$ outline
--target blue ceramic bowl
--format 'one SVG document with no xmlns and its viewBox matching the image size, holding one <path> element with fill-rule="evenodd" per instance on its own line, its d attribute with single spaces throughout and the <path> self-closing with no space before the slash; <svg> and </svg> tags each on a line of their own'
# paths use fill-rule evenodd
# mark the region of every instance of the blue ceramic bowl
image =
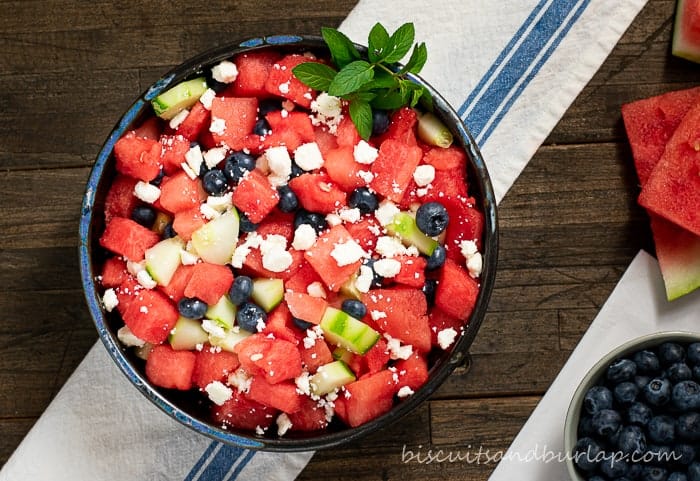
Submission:
<svg viewBox="0 0 700 481">
<path fill-rule="evenodd" d="M 468 359 L 468 350 L 476 335 L 486 312 L 496 273 L 498 236 L 497 231 L 496 202 L 486 167 L 474 141 L 455 112 L 440 95 L 420 78 L 414 77 L 415 81 L 426 86 L 433 96 L 435 113 L 452 130 L 456 142 L 464 148 L 468 155 L 468 173 L 470 193 L 476 200 L 485 217 L 482 252 L 484 261 L 479 297 L 465 332 L 450 349 L 434 357 L 428 382 L 412 396 L 399 403 L 388 413 L 357 428 L 349 428 L 333 422 L 326 431 L 314 433 L 287 433 L 284 438 L 257 436 L 249 432 L 222 429 L 208 421 L 207 411 L 202 406 L 200 394 L 175 392 L 155 387 L 145 378 L 143 361 L 120 345 L 115 332 L 123 325 L 118 315 L 105 313 L 95 279 L 105 255 L 97 241 L 104 227 L 103 207 L 106 193 L 115 174 L 113 151 L 114 144 L 122 135 L 151 114 L 150 101 L 161 92 L 182 81 L 200 74 L 206 69 L 239 53 L 264 49 L 276 49 L 282 51 L 299 51 L 310 50 L 327 55 L 324 42 L 318 37 L 286 35 L 252 39 L 217 48 L 192 58 L 170 71 L 152 85 L 127 110 L 110 134 L 98 155 L 88 181 L 82 205 L 79 254 L 82 282 L 88 307 L 101 339 L 112 358 L 136 389 L 173 419 L 215 440 L 246 448 L 273 451 L 304 451 L 335 446 L 358 438 L 394 422 L 411 411 L 428 398 L 444 381 L 451 372 Z"/>
</svg>

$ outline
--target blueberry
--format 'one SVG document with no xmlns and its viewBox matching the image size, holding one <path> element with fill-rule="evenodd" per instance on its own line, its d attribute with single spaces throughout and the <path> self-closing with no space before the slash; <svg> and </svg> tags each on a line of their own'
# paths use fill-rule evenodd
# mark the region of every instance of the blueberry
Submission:
<svg viewBox="0 0 700 481">
<path fill-rule="evenodd" d="M 240 231 L 244 233 L 248 233 L 256 231 L 260 224 L 258 224 L 251 222 L 246 214 L 242 212 L 239 212 L 239 225 Z"/>
<path fill-rule="evenodd" d="M 656 415 L 650 420 L 647 428 L 649 439 L 652 442 L 659 444 L 669 444 L 675 441 L 675 436 L 674 429 L 675 421 L 671 416 L 665 415 Z"/>
<path fill-rule="evenodd" d="M 626 412 L 626 416 L 629 423 L 640 426 L 646 426 L 652 418 L 653 414 L 652 410 L 646 404 L 639 402 L 634 402 L 627 408 Z"/>
<path fill-rule="evenodd" d="M 700 414 L 696 412 L 690 412 L 679 415 L 675 423 L 675 431 L 681 439 L 697 442 L 700 441 Z"/>
<path fill-rule="evenodd" d="M 610 479 L 614 479 L 619 478 L 625 475 L 629 468 L 628 463 L 625 459 L 621 459 L 615 456 L 609 456 L 600 463 L 599 468 L 602 473 Z"/>
<path fill-rule="evenodd" d="M 592 425 L 592 417 L 587 415 L 582 415 L 579 420 L 578 429 L 577 431 L 579 436 L 590 436 L 594 435 L 594 431 Z"/>
<path fill-rule="evenodd" d="M 227 89 L 228 84 L 220 82 L 213 78 L 212 71 L 213 69 L 209 68 L 205 70 L 205 75 L 207 86 L 217 93 L 220 93 Z"/>
<path fill-rule="evenodd" d="M 614 398 L 620 405 L 627 406 L 631 404 L 635 401 L 638 394 L 639 390 L 635 383 L 628 381 L 617 384 L 614 389 L 613 394 Z"/>
<path fill-rule="evenodd" d="M 310 212 L 303 209 L 296 210 L 294 221 L 294 229 L 298 228 L 299 225 L 304 224 L 308 224 L 312 226 L 318 235 L 328 227 L 328 225 L 324 217 L 322 214 L 314 212 Z"/>
<path fill-rule="evenodd" d="M 693 379 L 700 382 L 700 366 L 693 366 L 692 371 L 693 375 Z"/>
<path fill-rule="evenodd" d="M 643 454 L 647 450 L 646 437 L 642 428 L 638 426 L 626 426 L 621 429 L 617 444 L 617 446 L 621 452 L 630 455 L 633 453 Z"/>
<path fill-rule="evenodd" d="M 597 475 L 595 475 L 590 477 L 585 481 L 606 481 L 606 479 L 601 477 Z"/>
<path fill-rule="evenodd" d="M 390 119 L 389 112 L 385 110 L 379 109 L 372 109 L 372 136 L 380 135 L 386 132 L 390 124 Z"/>
<path fill-rule="evenodd" d="M 680 345 L 676 343 L 672 342 L 665 342 L 660 345 L 658 349 L 658 354 L 661 364 L 667 366 L 678 362 L 682 362 L 685 356 L 685 352 L 684 348 Z"/>
<path fill-rule="evenodd" d="M 666 371 L 666 375 L 673 384 L 679 383 L 679 382 L 692 379 L 692 372 L 690 368 L 686 363 L 682 362 L 678 362 L 671 365 Z"/>
<path fill-rule="evenodd" d="M 655 374 L 659 371 L 660 367 L 659 359 L 654 352 L 647 350 L 643 350 L 635 353 L 633 357 L 633 360 L 637 366 L 637 371 L 644 374 Z"/>
<path fill-rule="evenodd" d="M 197 298 L 193 298 L 183 297 L 178 303 L 178 310 L 180 314 L 184 317 L 192 319 L 198 319 L 203 318 L 208 308 L 207 304 L 201 300 Z"/>
<path fill-rule="evenodd" d="M 229 298 L 232 303 L 237 306 L 248 300 L 253 290 L 253 282 L 250 277 L 241 275 L 236 277 L 235 278 L 229 290 Z"/>
<path fill-rule="evenodd" d="M 362 319 L 366 315 L 367 311 L 365 304 L 358 300 L 352 299 L 347 299 L 342 302 L 341 308 L 344 312 L 353 317 L 357 319 Z"/>
<path fill-rule="evenodd" d="M 436 236 L 443 232 L 449 223 L 449 215 L 445 207 L 441 204 L 437 202 L 428 202 L 421 205 L 416 212 L 416 224 L 419 230 L 428 236 Z"/>
<path fill-rule="evenodd" d="M 158 187 L 160 186 L 165 175 L 165 173 L 163 169 L 161 169 L 158 174 L 154 179 L 149 182 L 150 184 L 155 186 Z"/>
<path fill-rule="evenodd" d="M 643 375 L 638 375 L 634 377 L 634 381 L 633 381 L 640 391 L 644 389 L 645 386 L 649 383 L 651 379 L 649 376 Z"/>
<path fill-rule="evenodd" d="M 258 325 L 261 320 L 264 324 L 267 320 L 267 315 L 263 309 L 255 303 L 245 302 L 240 305 L 236 315 L 236 323 L 243 329 L 250 332 L 258 332 Z"/>
<path fill-rule="evenodd" d="M 431 255 L 427 259 L 426 270 L 431 271 L 440 268 L 445 263 L 446 259 L 446 250 L 443 245 L 438 245 L 433 251 Z"/>
<path fill-rule="evenodd" d="M 220 196 L 224 194 L 228 187 L 227 179 L 222 170 L 214 168 L 205 173 L 202 180 L 202 185 L 204 189 L 209 195 L 216 196 Z"/>
<path fill-rule="evenodd" d="M 700 481 L 700 462 L 697 461 L 690 464 L 687 470 L 687 480 L 690 481 Z"/>
<path fill-rule="evenodd" d="M 683 411 L 700 408 L 700 384 L 692 380 L 684 380 L 673 386 L 671 397 L 674 406 Z"/>
<path fill-rule="evenodd" d="M 209 168 L 205 162 L 203 162 L 200 164 L 200 168 L 198 173 L 198 177 L 203 178 L 206 173 L 209 172 L 210 169 Z"/>
<path fill-rule="evenodd" d="M 245 172 L 254 170 L 256 165 L 256 161 L 255 157 L 242 151 L 235 151 L 225 158 L 223 170 L 224 174 L 229 182 L 234 183 L 238 183 L 241 178 L 245 173 Z"/>
<path fill-rule="evenodd" d="M 254 126 L 253 132 L 257 135 L 261 136 L 265 136 L 271 133 L 271 128 L 268 122 L 264 117 L 259 117 Z"/>
<path fill-rule="evenodd" d="M 614 435 L 618 430 L 621 424 L 621 419 L 620 415 L 617 411 L 610 409 L 602 409 L 593 414 L 592 423 L 595 433 L 602 438 L 608 438 Z"/>
<path fill-rule="evenodd" d="M 689 364 L 693 366 L 697 366 L 700 365 L 700 342 L 695 342 L 688 345 L 686 355 L 686 359 Z"/>
<path fill-rule="evenodd" d="M 290 213 L 296 211 L 299 206 L 299 201 L 297 196 L 291 189 L 288 185 L 281 185 L 277 189 L 279 196 L 279 201 L 278 206 L 281 212 Z"/>
<path fill-rule="evenodd" d="M 313 327 L 315 325 L 314 324 L 295 317 L 292 317 L 292 321 L 295 326 L 301 330 L 304 331 Z"/>
<path fill-rule="evenodd" d="M 695 459 L 696 453 L 696 448 L 690 444 L 682 443 L 674 445 L 673 450 L 674 457 L 673 459 L 677 464 L 684 465 L 688 465 Z"/>
<path fill-rule="evenodd" d="M 642 465 L 637 463 L 634 463 L 629 466 L 628 472 L 626 473 L 626 477 L 630 480 L 636 480 L 640 478 L 642 473 Z"/>
<path fill-rule="evenodd" d="M 350 208 L 358 208 L 362 214 L 365 214 L 373 212 L 377 209 L 379 205 L 377 197 L 368 187 L 360 187 L 352 191 L 348 200 L 348 204 Z"/>
<path fill-rule="evenodd" d="M 636 373 L 637 368 L 635 363 L 628 359 L 618 359 L 609 366 L 606 372 L 606 379 L 613 383 L 618 383 L 633 380 Z"/>
<path fill-rule="evenodd" d="M 666 379 L 654 378 L 646 385 L 642 392 L 647 402 L 652 406 L 658 407 L 668 403 L 671 397 L 671 383 Z"/>
<path fill-rule="evenodd" d="M 591 472 L 596 469 L 600 461 L 600 457 L 601 447 L 594 439 L 587 437 L 579 438 L 574 448 L 574 461 L 577 467 L 586 472 Z"/>
<path fill-rule="evenodd" d="M 667 477 L 667 473 L 666 469 L 656 466 L 644 466 L 642 469 L 642 474 L 640 479 L 643 481 L 666 481 Z"/>
<path fill-rule="evenodd" d="M 433 279 L 426 279 L 425 283 L 421 289 L 425 296 L 427 301 L 427 306 L 431 307 L 435 304 L 435 296 L 437 285 L 437 281 Z"/>
<path fill-rule="evenodd" d="M 584 396 L 583 402 L 583 406 L 586 412 L 592 415 L 604 409 L 611 409 L 613 404 L 613 396 L 611 391 L 607 387 L 601 386 L 594 386 L 588 390 Z"/>
<path fill-rule="evenodd" d="M 364 260 L 363 265 L 371 269 L 372 271 L 373 277 L 371 285 L 373 287 L 381 287 L 382 283 L 383 277 L 376 273 L 374 269 L 374 265 L 376 260 L 371 258 Z"/>
<path fill-rule="evenodd" d="M 171 238 L 177 236 L 177 234 L 174 230 L 173 227 L 172 222 L 168 222 L 165 226 L 163 230 L 163 238 L 166 239 Z"/>
<path fill-rule="evenodd" d="M 149 206 L 136 206 L 132 211 L 131 215 L 131 219 L 141 225 L 150 229 L 153 225 L 155 221 L 157 215 L 155 209 Z"/>
<path fill-rule="evenodd" d="M 263 99 L 259 100 L 258 107 L 258 113 L 260 117 L 265 117 L 267 113 L 269 113 L 273 111 L 277 111 L 282 109 L 281 100 L 273 98 L 268 99 Z"/>
<path fill-rule="evenodd" d="M 685 473 L 677 472 L 672 472 L 668 477 L 666 481 L 687 481 L 688 479 Z"/>
<path fill-rule="evenodd" d="M 643 457 L 643 461 L 649 464 L 654 463 L 658 465 L 667 465 L 673 458 L 673 451 L 671 447 L 667 445 L 658 445 L 652 444 L 648 446 L 647 451 Z"/>
<path fill-rule="evenodd" d="M 304 171 L 296 162 L 292 161 L 291 168 L 291 173 L 290 177 L 293 178 L 297 177 L 305 173 L 304 172 Z"/>
</svg>

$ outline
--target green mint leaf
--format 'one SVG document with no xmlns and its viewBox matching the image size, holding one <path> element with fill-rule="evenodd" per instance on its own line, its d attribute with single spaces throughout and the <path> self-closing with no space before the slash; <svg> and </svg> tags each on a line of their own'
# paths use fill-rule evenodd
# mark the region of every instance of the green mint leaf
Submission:
<svg viewBox="0 0 700 481">
<path fill-rule="evenodd" d="M 422 87 L 419 89 L 413 90 L 410 102 L 410 107 L 414 107 L 417 105 L 421 98 L 423 94 L 424 88 Z"/>
<path fill-rule="evenodd" d="M 304 84 L 313 89 L 321 91 L 327 91 L 337 72 L 327 65 L 316 62 L 306 62 L 295 66 L 292 70 L 293 74 Z"/>
<path fill-rule="evenodd" d="M 384 56 L 383 61 L 389 64 L 400 61 L 410 50 L 414 42 L 415 32 L 413 23 L 406 23 L 400 27 L 391 35 L 388 48 Z"/>
<path fill-rule="evenodd" d="M 368 103 L 372 101 L 376 96 L 377 94 L 372 92 L 366 91 L 359 91 L 350 95 L 349 99 L 351 103 L 357 100 Z"/>
<path fill-rule="evenodd" d="M 377 22 L 371 30 L 368 37 L 368 57 L 371 63 L 375 63 L 380 61 L 385 53 L 390 41 L 390 37 L 384 26 Z"/>
<path fill-rule="evenodd" d="M 321 31 L 323 37 L 330 51 L 333 62 L 339 69 L 341 69 L 355 60 L 360 58 L 360 53 L 349 38 L 342 33 L 335 29 L 326 27 L 322 27 Z"/>
<path fill-rule="evenodd" d="M 339 71 L 331 83 L 327 91 L 331 95 L 340 97 L 356 91 L 373 79 L 374 75 L 374 70 L 372 65 L 365 61 L 361 60 L 356 60 L 347 65 Z"/>
<path fill-rule="evenodd" d="M 428 111 L 433 112 L 434 108 L 433 104 L 433 100 L 432 96 L 428 90 L 424 88 L 421 96 L 420 101 L 421 105 L 428 110 Z"/>
<path fill-rule="evenodd" d="M 377 93 L 377 95 L 371 102 L 372 107 L 385 110 L 392 110 L 397 109 L 405 105 L 405 103 L 400 91 L 396 90 L 385 89 Z"/>
<path fill-rule="evenodd" d="M 356 99 L 349 104 L 349 113 L 352 121 L 361 137 L 365 140 L 368 140 L 371 135 L 373 123 L 372 111 L 370 104 L 360 99 Z"/>
<path fill-rule="evenodd" d="M 409 60 L 401 70 L 400 73 L 401 74 L 408 72 L 415 74 L 417 74 L 421 71 L 425 64 L 427 60 L 427 49 L 424 43 L 420 43 L 415 46 L 413 51 Z"/>
<path fill-rule="evenodd" d="M 375 72 L 373 80 L 363 85 L 362 90 L 370 90 L 386 88 L 394 88 L 398 85 L 397 82 L 397 78 L 385 71 L 381 69 L 375 69 Z"/>
</svg>

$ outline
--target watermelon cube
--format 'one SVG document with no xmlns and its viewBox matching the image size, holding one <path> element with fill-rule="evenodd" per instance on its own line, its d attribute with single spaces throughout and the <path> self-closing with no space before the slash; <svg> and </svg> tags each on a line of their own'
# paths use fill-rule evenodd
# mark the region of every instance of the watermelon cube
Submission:
<svg viewBox="0 0 700 481">
<path fill-rule="evenodd" d="M 378 157 L 371 166 L 371 171 L 374 177 L 370 185 L 376 192 L 395 202 L 400 202 L 424 153 L 419 147 L 388 138 L 380 145 Z"/>
<path fill-rule="evenodd" d="M 281 339 L 270 339 L 266 334 L 258 333 L 245 339 L 237 344 L 235 349 L 242 367 L 252 374 L 261 374 L 267 382 L 274 384 L 298 377 L 302 373 L 301 357 L 294 343 Z"/>
<path fill-rule="evenodd" d="M 328 151 L 324 156 L 325 160 L 324 165 L 329 177 L 345 191 L 350 192 L 359 187 L 366 185 L 365 181 L 359 176 L 359 172 L 367 168 L 367 167 L 355 161 L 353 153 L 354 149 L 349 147 L 341 147 Z"/>
<path fill-rule="evenodd" d="M 113 217 L 119 217 L 130 218 L 133 209 L 139 204 L 139 200 L 134 196 L 134 189 L 138 180 L 129 176 L 117 174 L 112 183 L 105 198 L 105 222 L 109 222 Z"/>
<path fill-rule="evenodd" d="M 102 267 L 99 281 L 102 286 L 106 288 L 112 288 L 117 287 L 123 283 L 128 278 L 129 274 L 126 268 L 126 264 L 122 259 L 115 257 L 111 257 L 106 260 Z"/>
<path fill-rule="evenodd" d="M 303 397 L 301 403 L 301 407 L 297 412 L 287 415 L 292 424 L 291 430 L 306 432 L 321 430 L 326 428 L 328 424 L 325 408 L 320 406 L 317 402 L 308 397 Z"/>
<path fill-rule="evenodd" d="M 349 115 L 345 115 L 336 128 L 336 142 L 339 147 L 353 147 L 358 144 L 361 139 L 361 137 Z"/>
<path fill-rule="evenodd" d="M 183 297 L 185 289 L 189 282 L 194 266 L 192 265 L 179 265 L 169 283 L 165 286 L 159 286 L 159 289 L 170 299 L 176 303 Z"/>
<path fill-rule="evenodd" d="M 366 251 L 371 251 L 375 249 L 378 236 L 382 229 L 373 214 L 363 215 L 358 222 L 352 223 L 345 223 L 344 226 L 356 242 Z"/>
<path fill-rule="evenodd" d="M 338 147 L 337 139 L 336 135 L 330 133 L 327 127 L 322 125 L 314 127 L 314 140 L 318 146 L 324 158 L 327 152 Z"/>
<path fill-rule="evenodd" d="M 315 140 L 315 131 L 310 117 L 306 112 L 296 111 L 289 112 L 285 110 L 276 110 L 268 113 L 265 117 L 273 132 L 281 130 L 291 130 L 295 132 L 303 142 L 311 142 Z"/>
<path fill-rule="evenodd" d="M 213 350 L 209 346 L 205 346 L 201 351 L 196 352 L 196 358 L 192 375 L 192 381 L 194 385 L 202 389 L 212 382 L 217 381 L 223 382 L 227 379 L 228 375 L 233 373 L 239 367 L 240 363 L 236 354 L 230 352 Z"/>
<path fill-rule="evenodd" d="M 277 413 L 276 410 L 251 399 L 246 395 L 234 390 L 232 398 L 227 401 L 221 406 L 214 404 L 212 406 L 212 417 L 217 423 L 237 429 L 248 430 L 254 430 L 259 427 L 262 429 L 266 429 L 273 423 Z"/>
<path fill-rule="evenodd" d="M 458 334 L 462 332 L 465 324 L 464 320 L 449 315 L 445 313 L 437 307 L 433 307 L 429 314 L 429 324 L 431 332 L 431 342 L 433 346 L 439 346 L 437 335 L 444 329 L 454 329 Z"/>
<path fill-rule="evenodd" d="M 467 159 L 466 154 L 462 148 L 455 146 L 451 146 L 447 148 L 430 147 L 428 151 L 424 153 L 422 160 L 424 164 L 431 165 L 437 170 L 445 170 L 460 169 L 460 171 L 466 171 Z"/>
<path fill-rule="evenodd" d="M 259 250 L 255 249 L 250 251 L 243 264 L 242 272 L 251 276 L 258 277 L 288 279 L 294 275 L 304 262 L 304 256 L 303 252 L 290 248 L 288 251 L 292 257 L 292 263 L 288 268 L 281 272 L 274 272 L 267 269 L 263 266 L 262 259 L 262 255 Z"/>
<path fill-rule="evenodd" d="M 317 174 L 307 173 L 294 178 L 290 180 L 288 185 L 297 196 L 302 207 L 308 211 L 326 214 L 333 212 L 346 204 L 346 199 L 347 195 L 328 175 L 320 173 Z"/>
<path fill-rule="evenodd" d="M 116 168 L 119 173 L 130 176 L 143 181 L 148 182 L 156 178 L 160 172 L 161 167 L 160 144 L 156 140 L 133 136 L 131 137 L 126 136 L 121 138 L 115 143 L 114 150 L 114 154 L 116 162 Z"/>
<path fill-rule="evenodd" d="M 359 268 L 362 262 L 361 260 L 343 266 L 339 266 L 337 260 L 330 255 L 336 245 L 343 244 L 352 240 L 350 233 L 341 225 L 336 225 L 321 235 L 317 240 L 316 244 L 309 249 L 304 253 L 304 257 L 331 291 L 337 292 L 340 288 Z"/>
<path fill-rule="evenodd" d="M 276 384 L 271 384 L 261 377 L 254 377 L 251 383 L 248 397 L 251 399 L 269 407 L 291 414 L 299 411 L 302 407 L 303 396 L 297 392 L 296 385 L 290 381 L 281 382 Z"/>
<path fill-rule="evenodd" d="M 189 298 L 197 298 L 209 305 L 213 305 L 217 303 L 222 296 L 227 294 L 233 282 L 233 274 L 228 266 L 202 262 L 194 265 L 189 281 L 186 286 L 184 291 L 184 295 Z"/>
<path fill-rule="evenodd" d="M 266 97 L 270 95 L 265 88 L 265 84 L 274 64 L 280 57 L 278 53 L 273 51 L 267 50 L 268 51 L 251 52 L 238 55 L 234 61 L 237 67 L 238 75 L 232 86 L 226 92 L 238 97 Z"/>
<path fill-rule="evenodd" d="M 297 271 L 285 281 L 285 289 L 288 291 L 306 293 L 309 285 L 315 282 L 322 282 L 321 278 L 313 267 L 307 262 L 304 259 L 303 262 Z"/>
<path fill-rule="evenodd" d="M 150 117 L 145 120 L 136 128 L 132 131 L 127 133 L 125 136 L 129 136 L 131 135 L 142 138 L 154 140 L 158 140 L 163 130 L 163 126 L 161 120 L 157 117 Z"/>
<path fill-rule="evenodd" d="M 417 115 L 414 109 L 408 107 L 404 107 L 392 113 L 390 124 L 388 130 L 377 139 L 380 144 L 387 139 L 393 139 L 405 144 L 413 146 L 417 145 L 415 134 L 415 129 L 417 122 Z"/>
<path fill-rule="evenodd" d="M 188 115 L 182 123 L 177 128 L 176 133 L 189 141 L 194 141 L 199 137 L 201 133 L 207 131 L 208 128 L 211 122 L 211 114 L 209 110 L 205 108 L 201 102 L 197 102 L 191 109 Z"/>
<path fill-rule="evenodd" d="M 417 288 L 421 288 L 425 282 L 425 268 L 427 264 L 426 258 L 418 256 L 402 255 L 394 257 L 402 264 L 399 272 L 393 279 L 396 283 Z"/>
<path fill-rule="evenodd" d="M 101 246 L 134 262 L 138 262 L 144 259 L 145 251 L 160 241 L 160 236 L 156 233 L 130 219 L 119 217 L 115 217 L 108 222 L 102 235 L 99 241 Z"/>
<path fill-rule="evenodd" d="M 344 423 L 351 427 L 357 427 L 388 412 L 393 407 L 393 396 L 396 391 L 396 384 L 393 378 L 393 373 L 388 370 L 383 370 L 345 385 L 345 389 L 349 396 L 341 395 L 336 401 L 336 413 Z"/>
<path fill-rule="evenodd" d="M 265 85 L 265 90 L 272 95 L 283 97 L 292 101 L 296 104 L 307 109 L 309 108 L 313 99 L 316 95 L 315 91 L 306 86 L 293 75 L 292 69 L 296 66 L 301 63 L 312 61 L 310 58 L 297 54 L 290 54 L 275 62 L 269 72 Z"/>
<path fill-rule="evenodd" d="M 215 97 L 211 106 L 211 125 L 210 130 L 213 140 L 219 145 L 226 144 L 230 149 L 237 150 L 242 150 L 245 146 L 246 136 L 253 133 L 257 117 L 258 102 L 257 98 L 235 97 Z"/>
<path fill-rule="evenodd" d="M 479 288 L 477 281 L 470 276 L 466 270 L 452 260 L 448 258 L 441 269 L 436 292 L 435 305 L 448 315 L 460 319 L 466 320 L 471 313 L 475 305 L 478 294 Z"/>
<path fill-rule="evenodd" d="M 208 197 L 202 186 L 199 178 L 191 179 L 184 171 L 180 171 L 172 176 L 165 176 L 160 187 L 161 192 L 159 200 L 162 208 L 174 214 L 178 212 L 198 207 Z"/>
<path fill-rule="evenodd" d="M 127 308 L 122 317 L 125 323 L 136 337 L 153 344 L 159 344 L 164 342 L 175 325 L 179 316 L 177 308 L 166 296 L 159 291 L 144 289 L 137 290 L 135 289 Z"/>
<path fill-rule="evenodd" d="M 414 352 L 407 360 L 399 360 L 395 365 L 399 378 L 397 385 L 399 389 L 405 386 L 409 387 L 411 390 L 416 391 L 426 382 L 429 376 L 427 360 L 424 355 Z"/>
<path fill-rule="evenodd" d="M 276 189 L 270 183 L 266 177 L 258 170 L 253 170 L 244 176 L 233 193 L 233 203 L 237 208 L 245 213 L 251 222 L 258 223 L 262 221 L 275 207 L 279 201 L 279 195 Z"/>
<path fill-rule="evenodd" d="M 332 353 L 327 343 L 321 339 L 316 339 L 313 345 L 306 347 L 306 345 L 301 345 L 299 348 L 303 365 L 309 373 L 314 374 L 320 366 L 327 364 L 334 361 Z"/>
<path fill-rule="evenodd" d="M 195 353 L 188 351 L 176 351 L 167 345 L 154 346 L 147 359 L 145 369 L 146 376 L 152 384 L 168 389 L 189 390 L 192 386 L 192 374 L 194 370 L 196 359 Z"/>
<path fill-rule="evenodd" d="M 161 160 L 165 174 L 168 175 L 172 175 L 178 172 L 182 169 L 181 164 L 185 162 L 185 155 L 188 151 L 190 147 L 190 141 L 182 135 L 177 135 L 173 136 L 169 135 L 165 135 L 160 138 L 161 150 Z"/>
<path fill-rule="evenodd" d="M 285 303 L 281 303 L 269 313 L 265 327 L 265 328 L 262 332 L 266 334 L 271 334 L 276 338 L 286 340 L 298 346 L 301 336 L 299 330 L 294 328 L 291 314 Z"/>
<path fill-rule="evenodd" d="M 206 223 L 206 221 L 201 211 L 199 206 L 195 206 L 188 209 L 179 211 L 175 213 L 172 224 L 173 229 L 182 240 L 186 242 L 191 240 L 192 234 Z"/>
<path fill-rule="evenodd" d="M 290 291 L 285 293 L 284 297 L 292 316 L 313 324 L 320 324 L 322 318 L 328 305 L 325 299 L 311 296 L 307 294 Z"/>
<path fill-rule="evenodd" d="M 475 206 L 473 198 L 468 199 L 452 201 L 446 199 L 441 202 L 447 210 L 450 220 L 446 230 L 445 245 L 448 257 L 459 263 L 463 263 L 465 259 L 461 252 L 461 241 L 475 241 L 477 249 L 481 250 L 484 221 L 483 215 Z"/>
</svg>

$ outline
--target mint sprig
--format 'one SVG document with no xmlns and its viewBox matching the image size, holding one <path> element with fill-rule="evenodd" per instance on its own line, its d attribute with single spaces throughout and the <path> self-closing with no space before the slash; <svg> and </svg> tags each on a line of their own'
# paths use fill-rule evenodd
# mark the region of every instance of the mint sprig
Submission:
<svg viewBox="0 0 700 481">
<path fill-rule="evenodd" d="M 432 99 L 427 89 L 408 78 L 408 74 L 419 74 L 427 60 L 427 49 L 424 43 L 414 44 L 415 30 L 413 23 L 402 24 L 393 34 L 389 34 L 383 25 L 378 23 L 369 31 L 367 56 L 364 58 L 347 36 L 333 28 L 322 28 L 322 36 L 331 53 L 331 59 L 335 68 L 318 62 L 308 62 L 300 64 L 293 68 L 293 73 L 301 82 L 310 87 L 344 99 L 348 101 L 350 117 L 362 138 L 368 140 L 372 131 L 372 108 L 392 110 L 408 105 L 413 107 L 422 101 L 430 108 L 432 104 Z M 411 51 L 410 59 L 400 69 L 397 64 Z"/>
</svg>

